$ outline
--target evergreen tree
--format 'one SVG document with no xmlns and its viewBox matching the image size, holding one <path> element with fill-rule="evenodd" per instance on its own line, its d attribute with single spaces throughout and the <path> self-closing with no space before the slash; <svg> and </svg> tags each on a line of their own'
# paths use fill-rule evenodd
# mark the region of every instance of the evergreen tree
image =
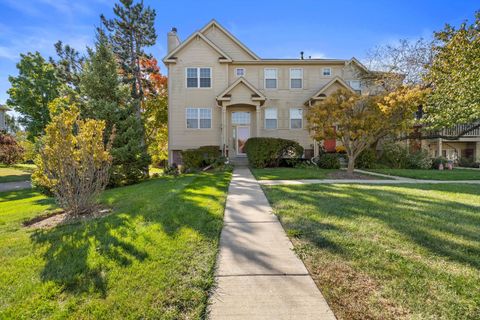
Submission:
<svg viewBox="0 0 480 320">
<path fill-rule="evenodd" d="M 136 117 L 130 92 L 129 87 L 121 82 L 117 72 L 118 65 L 105 35 L 100 31 L 94 50 L 89 50 L 88 58 L 85 63 L 80 81 L 80 87 L 84 101 L 81 112 L 83 118 L 92 118 L 106 121 L 105 140 L 109 137 L 111 132 L 115 130 L 111 153 L 113 157 L 110 182 L 111 185 L 129 184 L 137 182 L 144 177 L 144 168 L 148 166 L 150 159 L 141 144 L 143 132 L 141 123 Z"/>
<path fill-rule="evenodd" d="M 135 115 L 139 121 L 142 121 L 141 108 L 141 102 L 143 101 L 145 90 L 145 82 L 142 76 L 141 60 L 149 56 L 145 53 L 144 48 L 155 44 L 157 36 L 154 28 L 155 10 L 144 6 L 143 1 L 133 4 L 133 0 L 120 0 L 120 4 L 116 3 L 113 10 L 116 17 L 113 19 L 107 19 L 102 15 L 100 16 L 105 27 L 110 33 L 109 37 L 113 50 L 119 61 L 123 81 L 131 87 L 131 95 L 134 101 Z M 145 134 L 142 130 L 142 135 L 141 146 L 146 150 Z M 148 174 L 148 165 L 145 169 L 145 173 Z"/>
</svg>

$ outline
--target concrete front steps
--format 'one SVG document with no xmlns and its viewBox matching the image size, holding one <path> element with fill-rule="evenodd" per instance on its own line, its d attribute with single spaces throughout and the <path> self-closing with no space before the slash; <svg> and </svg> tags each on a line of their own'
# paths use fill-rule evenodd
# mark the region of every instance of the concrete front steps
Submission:
<svg viewBox="0 0 480 320">
<path fill-rule="evenodd" d="M 229 158 L 230 163 L 238 167 L 244 167 L 248 166 L 248 158 L 246 157 L 233 157 Z"/>
</svg>

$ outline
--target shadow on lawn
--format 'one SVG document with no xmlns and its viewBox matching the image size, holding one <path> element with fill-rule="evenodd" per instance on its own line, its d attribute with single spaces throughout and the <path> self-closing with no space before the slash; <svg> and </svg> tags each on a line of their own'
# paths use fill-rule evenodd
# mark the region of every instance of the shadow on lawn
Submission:
<svg viewBox="0 0 480 320">
<path fill-rule="evenodd" d="M 229 180 L 203 175 L 197 177 L 193 176 L 174 179 L 157 179 L 131 186 L 106 191 L 102 197 L 102 202 L 114 207 L 114 212 L 106 217 L 74 224 L 59 226 L 51 229 L 37 230 L 32 233 L 31 239 L 43 254 L 45 265 L 41 273 L 42 281 L 52 281 L 62 286 L 65 290 L 75 293 L 88 292 L 97 293 L 102 297 L 107 297 L 107 271 L 115 266 L 127 267 L 136 261 L 143 261 L 149 258 L 148 251 L 137 246 L 142 240 L 151 241 L 138 228 L 152 227 L 159 228 L 173 238 L 181 228 L 191 228 L 210 238 L 218 237 L 222 224 L 222 214 L 213 215 L 206 206 L 201 206 L 202 201 L 219 201 L 219 192 L 226 189 Z M 158 244 L 156 250 L 160 250 Z"/>
<path fill-rule="evenodd" d="M 324 229 L 318 226 L 319 214 L 326 215 L 339 219 L 360 220 L 365 217 L 375 219 L 384 223 L 401 234 L 405 235 L 418 245 L 437 255 L 480 269 L 480 205 L 471 205 L 460 202 L 439 197 L 432 197 L 427 194 L 422 194 L 425 189 L 447 191 L 449 187 L 444 185 L 414 186 L 409 185 L 384 187 L 380 186 L 359 187 L 328 185 L 311 187 L 299 187 L 285 186 L 271 188 L 270 194 L 274 204 L 277 200 L 280 206 L 283 199 L 293 200 L 302 205 L 307 205 L 314 209 L 309 216 L 289 214 L 285 222 L 287 228 L 304 229 L 302 237 L 319 247 L 323 247 L 334 253 L 343 254 L 344 250 L 336 244 L 323 240 Z M 476 195 L 480 195 L 480 186 L 463 186 L 454 192 Z M 345 237 L 351 237 L 350 231 L 338 229 L 334 232 L 345 233 Z M 470 244 L 461 243 L 461 239 L 471 242 Z M 278 208 L 280 216 L 285 208 Z M 410 189 L 414 192 L 404 192 Z M 287 196 L 281 191 L 286 192 Z"/>
</svg>

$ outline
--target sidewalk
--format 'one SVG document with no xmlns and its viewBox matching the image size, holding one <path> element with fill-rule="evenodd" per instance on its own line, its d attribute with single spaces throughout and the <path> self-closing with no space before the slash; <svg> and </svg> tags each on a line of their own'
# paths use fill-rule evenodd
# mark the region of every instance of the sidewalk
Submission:
<svg viewBox="0 0 480 320">
<path fill-rule="evenodd" d="M 31 188 L 31 182 L 29 181 L 18 181 L 14 182 L 8 182 L 0 183 L 0 192 L 10 191 L 14 191 L 24 189 Z"/>
<path fill-rule="evenodd" d="M 258 183 L 247 168 L 237 168 L 234 172 L 227 199 L 223 228 L 220 241 L 220 251 L 217 262 L 216 277 L 216 287 L 210 298 L 208 311 L 210 319 L 335 319 L 335 317 L 300 259 L 294 254 L 292 245 L 275 215 Z"/>
</svg>

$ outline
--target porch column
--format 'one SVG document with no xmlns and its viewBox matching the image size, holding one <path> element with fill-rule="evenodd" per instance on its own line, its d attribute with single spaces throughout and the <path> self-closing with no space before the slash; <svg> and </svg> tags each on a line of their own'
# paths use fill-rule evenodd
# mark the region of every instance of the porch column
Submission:
<svg viewBox="0 0 480 320">
<path fill-rule="evenodd" d="M 227 134 L 226 113 L 226 106 L 221 106 L 222 110 L 221 121 L 221 141 L 222 155 L 225 156 L 226 156 L 226 138 Z"/>
<path fill-rule="evenodd" d="M 318 141 L 314 139 L 313 142 L 314 149 L 313 147 L 314 153 L 314 157 L 317 157 L 319 154 L 319 143 Z"/>
<path fill-rule="evenodd" d="M 260 137 L 261 119 L 260 114 L 261 110 L 259 105 L 257 105 L 256 108 L 256 136 L 259 137 Z"/>
<path fill-rule="evenodd" d="M 442 156 L 442 150 L 443 152 L 442 145 L 442 138 L 439 138 L 438 141 L 437 149 L 438 151 L 438 155 L 439 157 Z"/>
</svg>

